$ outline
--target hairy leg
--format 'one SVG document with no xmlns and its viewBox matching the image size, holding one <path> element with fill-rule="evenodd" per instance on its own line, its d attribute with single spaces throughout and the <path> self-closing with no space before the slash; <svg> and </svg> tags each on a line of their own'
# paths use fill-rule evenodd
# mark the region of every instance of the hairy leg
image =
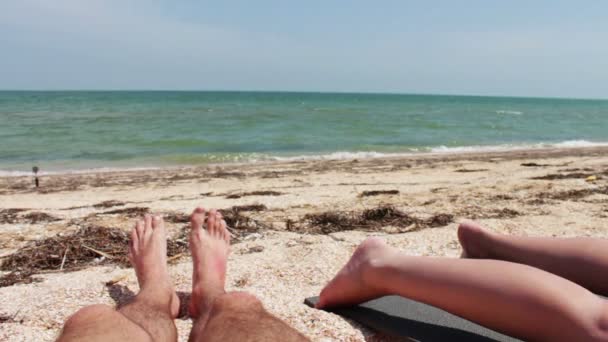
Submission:
<svg viewBox="0 0 608 342">
<path fill-rule="evenodd" d="M 320 296 L 319 308 L 353 304 L 390 294 L 399 295 L 430 304 L 498 331 L 527 340 L 552 341 L 608 341 L 608 303 L 576 284 L 550 273 L 524 265 L 494 260 L 457 259 L 408 256 L 386 245 L 381 239 L 370 238 L 361 244 L 347 264 L 323 290 Z"/>
<path fill-rule="evenodd" d="M 596 293 L 608 295 L 608 240 L 593 238 L 561 238 L 523 237 L 503 235 L 491 232 L 472 222 L 468 222 L 460 225 L 458 232 L 458 236 L 464 251 L 463 256 L 468 258 L 493 259 L 508 261 L 532 266 L 560 276 L 576 283 Z"/>
<path fill-rule="evenodd" d="M 244 293 L 226 293 L 224 287 L 230 241 L 230 234 L 226 228 L 226 224 L 220 213 L 212 209 L 207 215 L 207 228 L 203 229 L 206 214 L 204 208 L 196 208 L 191 217 L 191 224 L 190 247 L 193 259 L 193 286 L 191 304 L 189 310 L 194 322 L 189 341 L 267 340 L 298 341 L 307 341 L 305 337 L 277 318 L 268 313 L 257 299 L 251 295 Z"/>
<path fill-rule="evenodd" d="M 138 221 L 131 233 L 131 240 L 129 248 L 129 256 L 135 269 L 140 287 L 140 291 L 133 301 L 117 311 L 105 305 L 95 305 L 81 309 L 67 321 L 58 341 L 74 341 L 78 340 L 99 341 L 177 341 L 177 332 L 173 320 L 176 316 L 179 306 L 179 301 L 170 282 L 167 270 L 166 259 L 166 234 L 162 218 L 147 215 L 142 221 Z"/>
</svg>

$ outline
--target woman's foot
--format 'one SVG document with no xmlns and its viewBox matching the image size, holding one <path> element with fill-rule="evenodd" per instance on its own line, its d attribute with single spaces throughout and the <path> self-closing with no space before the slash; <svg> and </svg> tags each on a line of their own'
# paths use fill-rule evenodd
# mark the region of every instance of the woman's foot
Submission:
<svg viewBox="0 0 608 342">
<path fill-rule="evenodd" d="M 154 216 L 146 215 L 142 220 L 138 220 L 135 226 L 131 232 L 131 239 L 129 247 L 129 258 L 132 264 L 135 269 L 140 289 L 139 296 L 154 304 L 167 308 L 171 317 L 176 317 L 179 309 L 179 299 L 174 290 L 168 273 L 167 264 L 167 243 L 166 232 L 162 218 L 158 216 Z"/>
<path fill-rule="evenodd" d="M 321 292 L 316 308 L 323 308 L 358 304 L 385 295 L 386 291 L 381 288 L 382 283 L 378 271 L 385 267 L 395 253 L 383 240 L 379 238 L 372 237 L 367 239 L 362 243 L 358 247 L 347 263 L 329 283 L 325 287 Z"/>
<path fill-rule="evenodd" d="M 459 224 L 458 233 L 458 238 L 463 250 L 460 258 L 482 259 L 486 259 L 490 258 L 490 253 L 491 249 L 489 246 L 493 237 L 494 233 L 491 232 L 485 229 L 475 222 L 469 221 Z"/>
<path fill-rule="evenodd" d="M 191 224 L 190 245 L 193 261 L 193 282 L 192 297 L 189 309 L 191 317 L 195 318 L 208 313 L 215 298 L 225 293 L 225 279 L 227 267 L 227 261 L 230 245 L 230 234 L 226 228 L 226 222 L 222 219 L 222 215 L 213 209 L 206 213 L 204 209 L 200 207 L 195 209 L 191 216 Z M 202 228 L 206 219 L 206 229 Z"/>
</svg>

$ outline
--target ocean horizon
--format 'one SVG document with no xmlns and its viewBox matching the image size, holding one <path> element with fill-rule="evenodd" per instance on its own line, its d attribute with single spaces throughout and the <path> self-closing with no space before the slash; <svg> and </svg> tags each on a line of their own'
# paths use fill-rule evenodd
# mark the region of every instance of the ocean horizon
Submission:
<svg viewBox="0 0 608 342">
<path fill-rule="evenodd" d="M 171 166 L 282 160 L 363 158 L 424 153 L 451 153 L 512 150 L 530 148 L 608 146 L 608 100 L 486 96 L 398 94 L 237 91 L 0 91 L 0 142 L 0 175 L 30 174 L 32 166 L 37 166 L 44 172 L 59 172 L 95 169 L 151 168 Z"/>
</svg>

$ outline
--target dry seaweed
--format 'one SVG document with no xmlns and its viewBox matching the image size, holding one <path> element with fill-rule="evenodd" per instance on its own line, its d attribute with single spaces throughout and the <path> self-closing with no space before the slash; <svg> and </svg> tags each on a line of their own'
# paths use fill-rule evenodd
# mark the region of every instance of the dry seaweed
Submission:
<svg viewBox="0 0 608 342">
<path fill-rule="evenodd" d="M 499 195 L 492 196 L 491 199 L 494 200 L 511 200 L 516 199 L 512 196 L 507 194 L 497 194 Z"/>
<path fill-rule="evenodd" d="M 399 191 L 397 190 L 374 190 L 370 191 L 364 191 L 358 195 L 360 196 L 358 197 L 378 196 L 379 195 L 394 195 L 399 194 Z"/>
<path fill-rule="evenodd" d="M 101 264 L 112 263 L 128 267 L 127 248 L 129 240 L 128 236 L 124 231 L 114 228 L 108 228 L 97 226 L 89 226 L 67 235 L 61 235 L 34 241 L 19 250 L 5 259 L 0 268 L 4 270 L 18 271 L 35 273 L 36 271 L 61 269 L 68 270 L 78 269 L 93 262 Z"/>
<path fill-rule="evenodd" d="M 163 217 L 164 220 L 169 222 L 176 223 L 186 223 L 190 222 L 190 215 L 178 212 L 170 212 L 164 214 Z"/>
<path fill-rule="evenodd" d="M 554 174 L 550 174 L 542 176 L 533 177 L 530 179 L 537 180 L 552 180 L 573 179 L 584 179 L 595 174 L 591 173 L 573 172 L 574 173 Z"/>
<path fill-rule="evenodd" d="M 246 174 L 242 172 L 230 172 L 222 170 L 219 170 L 214 173 L 208 175 L 209 177 L 214 178 L 242 178 L 246 176 Z"/>
<path fill-rule="evenodd" d="M 238 212 L 243 211 L 258 211 L 256 212 L 267 210 L 267 208 L 265 205 L 261 204 L 250 204 L 252 205 L 233 206 L 232 209 L 233 210 Z"/>
<path fill-rule="evenodd" d="M 122 206 L 126 204 L 127 203 L 115 200 L 109 200 L 107 201 L 101 202 L 93 205 L 94 208 L 108 208 L 118 206 Z"/>
<path fill-rule="evenodd" d="M 594 194 L 599 194 L 608 195 L 608 186 L 600 188 L 592 188 L 578 189 L 568 190 L 557 192 L 545 192 L 538 194 L 538 198 L 543 199 L 567 200 L 571 200 L 576 201 Z"/>
<path fill-rule="evenodd" d="M 253 191 L 251 192 L 246 192 L 226 195 L 226 197 L 224 198 L 231 199 L 237 199 L 242 197 L 251 196 L 278 196 L 283 195 L 283 193 L 275 191 Z"/>
<path fill-rule="evenodd" d="M 49 222 L 60 221 L 61 219 L 42 212 L 30 212 L 22 217 L 23 220 L 33 224 L 41 222 Z"/>
<path fill-rule="evenodd" d="M 27 271 L 14 271 L 0 277 L 0 287 L 4 287 L 11 286 L 17 284 L 29 284 L 34 282 L 38 282 L 42 281 L 38 278 L 32 277 L 32 273 Z"/>
<path fill-rule="evenodd" d="M 127 254 L 129 239 L 128 234 L 120 229 L 95 226 L 88 226 L 70 234 L 56 236 L 31 242 L 13 254 L 6 257 L 0 269 L 12 272 L 0 278 L 0 286 L 7 286 L 12 284 L 36 281 L 31 275 L 45 271 L 55 271 L 60 270 L 69 271 L 78 270 L 90 265 L 114 264 L 123 267 L 131 266 Z M 167 252 L 170 259 L 188 252 L 188 247 L 186 235 L 168 240 Z"/>
<path fill-rule="evenodd" d="M 0 210 L 0 223 L 2 224 L 6 223 L 10 224 L 15 223 L 18 221 L 18 213 L 28 210 L 29 209 L 17 208 L 7 208 L 9 209 L 4 209 Z"/>
<path fill-rule="evenodd" d="M 470 206 L 472 207 L 467 207 L 462 210 L 459 215 L 472 219 L 493 219 L 512 218 L 523 215 L 522 213 L 513 209 L 507 208 L 486 210 L 477 206 Z"/>
<path fill-rule="evenodd" d="M 533 162 L 527 162 L 529 163 L 524 163 L 520 164 L 521 166 L 528 167 L 544 167 L 551 166 L 553 165 L 547 164 L 540 164 Z"/>
<path fill-rule="evenodd" d="M 430 227 L 430 228 L 446 226 L 454 221 L 454 215 L 450 214 L 441 213 L 439 214 L 434 215 L 425 221 L 426 226 Z"/>
<path fill-rule="evenodd" d="M 227 225 L 229 230 L 232 234 L 234 239 L 238 242 L 248 235 L 257 232 L 262 229 L 267 230 L 273 229 L 273 227 L 266 224 L 262 222 L 243 215 L 241 214 L 239 210 L 235 210 L 233 207 L 228 209 L 220 210 Z"/>
<path fill-rule="evenodd" d="M 141 216 L 149 212 L 149 208 L 145 207 L 131 207 L 129 208 L 117 209 L 103 212 L 100 214 L 106 214 L 110 215 L 117 214 L 122 214 L 127 216 L 128 217 L 136 217 Z"/>
<path fill-rule="evenodd" d="M 310 233 L 325 234 L 356 229 L 365 230 L 378 230 L 385 226 L 390 226 L 408 229 L 399 231 L 401 232 L 412 231 L 432 227 L 445 226 L 453 221 L 453 215 L 447 214 L 437 214 L 426 220 L 414 217 L 389 205 L 385 205 L 358 212 L 345 212 L 331 211 L 305 215 L 302 223 L 298 224 L 290 220 L 286 221 L 286 229 L 290 231 L 305 231 Z"/>
</svg>

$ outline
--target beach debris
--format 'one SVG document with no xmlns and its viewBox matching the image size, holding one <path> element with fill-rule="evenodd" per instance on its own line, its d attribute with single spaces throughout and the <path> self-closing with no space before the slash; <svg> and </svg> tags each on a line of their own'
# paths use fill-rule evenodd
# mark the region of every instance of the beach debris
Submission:
<svg viewBox="0 0 608 342">
<path fill-rule="evenodd" d="M 236 287 L 243 287 L 248 285 L 249 283 L 250 285 L 250 276 L 247 274 L 235 280 L 234 285 Z"/>
<path fill-rule="evenodd" d="M 88 226 L 67 235 L 59 235 L 31 242 L 14 253 L 6 257 L 0 266 L 1 270 L 12 272 L 7 275 L 0 277 L 0 286 L 9 286 L 1 284 L 25 283 L 35 281 L 30 276 L 37 273 L 43 273 L 51 271 L 71 271 L 78 270 L 90 265 L 114 264 L 123 267 L 130 267 L 127 251 L 129 240 L 128 234 L 122 230 L 115 228 L 109 228 L 98 226 Z M 170 260 L 174 260 L 187 253 L 188 249 L 187 238 L 180 240 L 179 238 L 167 240 L 167 255 Z"/>
<path fill-rule="evenodd" d="M 245 211 L 262 211 L 267 210 L 267 207 L 265 205 L 261 204 L 250 204 L 252 205 L 233 206 L 231 209 L 238 212 Z"/>
<path fill-rule="evenodd" d="M 531 179 L 538 180 L 553 180 L 574 179 L 585 179 L 590 177 L 594 177 L 599 178 L 593 174 L 589 173 L 577 172 L 572 172 L 574 173 L 554 174 L 550 174 L 543 176 L 532 177 Z"/>
<path fill-rule="evenodd" d="M 67 235 L 59 235 L 31 242 L 6 258 L 0 267 L 3 270 L 29 272 L 33 273 L 37 271 L 61 269 L 63 263 L 63 270 L 72 270 L 82 268 L 101 256 L 105 258 L 100 263 L 111 262 L 123 266 L 130 266 L 127 254 L 127 248 L 129 240 L 127 233 L 117 228 L 107 228 L 99 226 L 88 226 Z"/>
<path fill-rule="evenodd" d="M 331 211 L 305 215 L 303 224 L 298 224 L 291 221 L 286 223 L 286 229 L 290 231 L 303 231 L 311 233 L 324 234 L 329 234 L 340 231 L 355 230 L 371 230 L 375 231 L 383 229 L 382 227 L 389 226 L 401 228 L 407 228 L 398 230 L 395 232 L 407 232 L 427 228 L 443 226 L 453 222 L 454 217 L 450 214 L 437 214 L 425 219 L 414 217 L 389 205 L 383 205 L 378 207 L 364 210 L 359 212 L 355 211 L 347 212 Z"/>
<path fill-rule="evenodd" d="M 273 227 L 265 223 L 251 218 L 242 214 L 240 210 L 230 207 L 232 208 L 220 210 L 230 232 L 235 240 L 236 241 L 240 241 L 248 235 L 258 232 L 260 230 L 272 230 Z"/>
<path fill-rule="evenodd" d="M 101 208 L 108 208 L 118 206 L 123 206 L 127 203 L 115 200 L 107 200 L 109 201 L 104 201 L 93 205 L 93 207 L 98 209 Z"/>
<path fill-rule="evenodd" d="M 471 219 L 490 219 L 513 218 L 524 214 L 514 209 L 508 208 L 504 208 L 498 209 L 496 208 L 488 210 L 477 206 L 467 206 L 461 210 L 458 214 L 461 216 Z"/>
<path fill-rule="evenodd" d="M 217 170 L 217 171 L 208 175 L 209 177 L 214 178 L 242 178 L 246 176 L 246 174 L 242 172 L 231 172 L 220 169 Z"/>
<path fill-rule="evenodd" d="M 543 192 L 538 194 L 538 198 L 543 199 L 568 200 L 572 200 L 574 201 L 596 194 L 608 195 L 608 186 L 603 187 L 594 188 L 576 189 L 568 190 L 557 192 Z"/>
<path fill-rule="evenodd" d="M 162 215 L 163 219 L 168 222 L 177 223 L 186 223 L 190 222 L 190 215 L 179 212 L 170 212 Z"/>
<path fill-rule="evenodd" d="M 263 191 L 256 191 L 231 194 L 226 195 L 225 198 L 230 199 L 237 199 L 242 197 L 251 196 L 279 196 L 284 194 L 280 192 L 267 190 Z"/>
<path fill-rule="evenodd" d="M 130 207 L 128 208 L 118 209 L 107 211 L 101 213 L 99 214 L 106 215 L 111 215 L 120 214 L 125 215 L 128 217 L 137 217 L 142 216 L 147 213 L 149 212 L 149 208 L 145 207 Z"/>
<path fill-rule="evenodd" d="M 23 220 L 33 224 L 41 222 L 47 222 L 60 221 L 61 219 L 50 215 L 43 212 L 30 212 L 30 213 L 23 215 L 22 218 Z"/>
<path fill-rule="evenodd" d="M 33 272 L 21 271 L 14 271 L 0 277 L 0 287 L 4 287 L 11 286 L 17 284 L 29 284 L 35 282 L 40 282 L 41 280 L 40 278 L 32 277 Z"/>
<path fill-rule="evenodd" d="M 256 246 L 249 247 L 248 249 L 242 251 L 240 254 L 250 254 L 263 252 L 265 249 L 265 247 L 260 245 L 256 245 Z"/>
<path fill-rule="evenodd" d="M 5 223 L 12 224 L 22 222 L 34 224 L 40 222 L 50 222 L 57 221 L 61 220 L 61 219 L 42 212 L 38 212 L 34 211 L 23 215 L 18 214 L 30 209 L 14 208 L 0 210 L 0 223 Z"/>
<path fill-rule="evenodd" d="M 593 182 L 597 180 L 599 178 L 595 175 L 590 175 L 592 176 L 589 176 L 584 180 L 588 182 Z"/>
<path fill-rule="evenodd" d="M 358 195 L 360 196 L 358 197 L 378 196 L 379 195 L 394 195 L 399 194 L 399 191 L 397 190 L 373 190 L 369 191 L 364 191 Z"/>
<path fill-rule="evenodd" d="M 492 197 L 490 198 L 493 200 L 513 200 L 516 199 L 512 196 L 507 194 L 499 194 Z"/>
<path fill-rule="evenodd" d="M 540 164 L 533 162 L 529 162 L 525 163 L 521 163 L 520 165 L 526 167 L 544 167 L 551 166 L 553 165 L 547 164 Z"/>
<path fill-rule="evenodd" d="M 18 222 L 19 218 L 18 213 L 25 211 L 29 210 L 28 209 L 18 208 L 7 208 L 9 209 L 4 209 L 0 210 L 0 223 L 4 224 L 5 223 L 12 224 Z"/>
</svg>

